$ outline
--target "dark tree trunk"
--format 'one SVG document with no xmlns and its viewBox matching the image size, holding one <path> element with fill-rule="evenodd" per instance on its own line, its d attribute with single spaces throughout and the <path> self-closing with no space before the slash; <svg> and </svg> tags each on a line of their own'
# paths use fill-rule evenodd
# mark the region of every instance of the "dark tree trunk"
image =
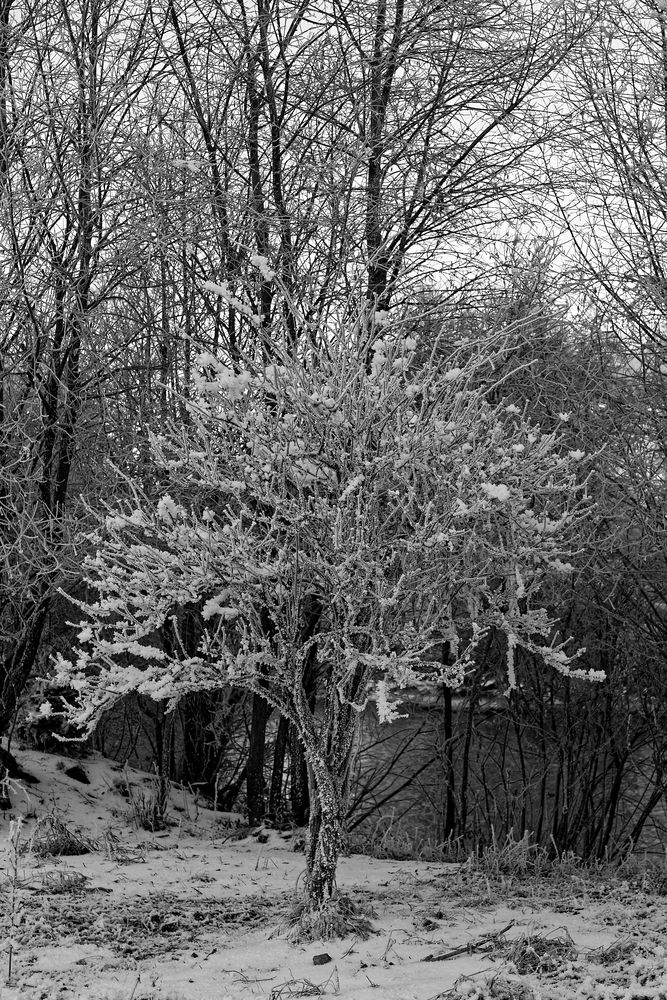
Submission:
<svg viewBox="0 0 667 1000">
<path fill-rule="evenodd" d="M 209 754 L 206 738 L 206 724 L 211 712 L 211 703 L 215 695 L 210 692 L 193 692 L 184 697 L 179 706 L 179 713 L 183 736 L 182 781 L 194 785 L 209 780 L 205 775 L 208 770 Z"/>
<path fill-rule="evenodd" d="M 11 801 L 9 795 L 8 779 L 15 777 L 18 770 L 18 764 L 11 754 L 6 751 L 0 746 L 0 810 L 6 811 L 11 808 Z"/>
<path fill-rule="evenodd" d="M 257 825 L 263 820 L 266 810 L 264 766 L 265 758 L 266 728 L 271 709 L 267 701 L 258 694 L 253 694 L 252 713 L 246 780 L 248 819 L 250 825 Z"/>
<path fill-rule="evenodd" d="M 478 665 L 474 671 L 468 704 L 462 754 L 462 763 L 460 783 L 460 806 L 459 835 L 465 839 L 467 833 L 468 805 L 468 790 L 470 779 L 470 759 L 477 712 L 481 695 L 482 673 L 482 667 Z M 479 664 L 483 664 L 488 656 L 492 638 L 488 637 L 484 650 L 479 655 Z"/>
<path fill-rule="evenodd" d="M 247 764 L 244 764 L 236 775 L 224 786 L 214 793 L 213 797 L 217 804 L 217 809 L 224 812 L 232 810 L 240 793 L 242 786 L 246 780 L 247 770 Z"/>
<path fill-rule="evenodd" d="M 304 748 L 295 727 L 290 724 L 290 791 L 292 820 L 299 826 L 305 825 L 309 817 L 311 805 L 311 793 L 308 770 Z M 303 677 L 303 690 L 310 712 L 315 713 L 317 694 L 317 664 L 316 647 L 311 647 Z M 310 639 L 314 634 L 320 619 L 321 609 L 318 599 L 313 599 L 312 604 L 308 607 L 303 635 L 304 642 Z"/>
<path fill-rule="evenodd" d="M 8 777 L 12 778 L 17 776 L 20 769 L 18 763 L 11 753 L 0 746 L 0 774 L 6 773 Z"/>
<path fill-rule="evenodd" d="M 445 785 L 444 835 L 443 839 L 447 840 L 454 835 L 456 824 L 456 806 L 454 790 L 455 775 L 454 775 L 453 752 L 452 687 L 444 683 L 443 688 L 444 703 L 443 714 L 444 755 Z"/>
<path fill-rule="evenodd" d="M 165 702 L 156 702 L 153 715 L 152 713 L 154 758 L 153 763 L 154 772 L 158 787 L 156 795 L 152 797 L 151 829 L 154 831 L 166 828 L 166 817 L 171 789 L 171 776 L 173 769 L 173 729 L 174 713 L 165 713 Z"/>
<path fill-rule="evenodd" d="M 19 701 L 35 663 L 48 613 L 49 599 L 45 596 L 35 607 L 21 637 L 0 661 L 0 734 L 4 734 L 9 730 L 18 707 Z"/>
<path fill-rule="evenodd" d="M 282 804 L 283 780 L 285 760 L 289 733 L 289 723 L 286 717 L 281 715 L 278 726 L 275 743 L 272 774 L 270 787 L 268 813 L 273 820 L 280 818 L 283 811 Z"/>
<path fill-rule="evenodd" d="M 598 849 L 598 857 L 601 861 L 606 857 L 613 831 L 614 823 L 621 798 L 621 790 L 627 762 L 628 753 L 620 754 L 614 752 L 614 776 L 607 805 L 607 816 L 605 825 Z"/>
<path fill-rule="evenodd" d="M 445 801 L 443 839 L 447 840 L 455 833 L 456 817 L 456 806 L 454 792 L 455 778 L 453 760 L 453 744 L 452 687 L 444 682 L 443 687 L 443 729 L 444 745 Z M 441 656 L 443 667 L 449 665 L 451 653 L 450 642 L 446 641 L 442 646 Z"/>
<path fill-rule="evenodd" d="M 308 821 L 310 806 L 310 798 L 307 766 L 303 747 L 294 726 L 290 726 L 289 738 L 290 742 L 290 788 L 291 810 L 293 822 L 298 826 L 304 826 Z"/>
<path fill-rule="evenodd" d="M 182 700 L 179 709 L 183 738 L 182 780 L 198 787 L 210 798 L 214 799 L 218 775 L 226 758 L 231 739 L 235 713 L 245 698 L 245 692 L 239 689 L 227 691 L 218 691 L 191 693 Z"/>
</svg>

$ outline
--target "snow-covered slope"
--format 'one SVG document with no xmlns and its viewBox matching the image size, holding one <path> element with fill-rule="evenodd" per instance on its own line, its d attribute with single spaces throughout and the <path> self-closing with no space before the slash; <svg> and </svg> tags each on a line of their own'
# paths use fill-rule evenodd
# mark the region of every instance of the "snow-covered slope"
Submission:
<svg viewBox="0 0 667 1000">
<path fill-rule="evenodd" d="M 305 862 L 290 836 L 271 831 L 238 839 L 237 818 L 200 809 L 189 792 L 171 791 L 167 828 L 153 832 L 136 827 L 137 804 L 150 799 L 152 776 L 121 768 L 96 754 L 80 761 L 25 750 L 18 754 L 23 768 L 40 780 L 31 786 L 12 788 L 12 811 L 0 815 L 0 876 L 4 903 L 0 926 L 6 949 L 0 952 L 0 983 L 6 982 L 12 882 L 17 889 L 14 907 L 15 939 L 12 984 L 0 987 L 0 1000 L 68 998 L 101 1000 L 243 1000 L 257 996 L 277 1000 L 309 996 L 337 996 L 345 1000 L 419 1000 L 463 996 L 517 1000 L 586 997 L 597 999 L 667 997 L 667 904 L 654 879 L 643 882 L 573 871 L 543 881 L 493 877 L 465 866 L 379 860 L 357 855 L 341 860 L 339 889 L 373 909 L 375 933 L 369 938 L 297 944 L 288 939 L 289 915 L 299 892 Z M 58 858 L 45 852 L 64 830 L 80 836 L 89 853 Z M 11 819 L 27 816 L 19 837 L 30 849 L 15 854 L 8 839 Z"/>
</svg>

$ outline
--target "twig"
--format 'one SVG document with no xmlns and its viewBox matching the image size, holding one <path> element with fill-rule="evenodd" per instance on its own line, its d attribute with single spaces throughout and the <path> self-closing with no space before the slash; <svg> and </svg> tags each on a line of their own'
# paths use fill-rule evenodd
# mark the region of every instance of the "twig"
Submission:
<svg viewBox="0 0 667 1000">
<path fill-rule="evenodd" d="M 499 931 L 492 934 L 483 935 L 477 939 L 466 944 L 437 955 L 430 954 L 421 960 L 425 962 L 435 962 L 448 960 L 457 956 L 477 950 L 491 943 L 495 942 L 510 929 L 514 926 L 515 921 L 512 921 Z"/>
</svg>

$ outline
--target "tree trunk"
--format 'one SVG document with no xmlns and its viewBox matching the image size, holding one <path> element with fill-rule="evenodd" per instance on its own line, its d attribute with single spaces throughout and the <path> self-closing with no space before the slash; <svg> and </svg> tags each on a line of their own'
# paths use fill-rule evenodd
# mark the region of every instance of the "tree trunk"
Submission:
<svg viewBox="0 0 667 1000">
<path fill-rule="evenodd" d="M 206 724 L 211 714 L 211 703 L 216 694 L 209 692 L 191 692 L 182 699 L 178 708 L 183 737 L 182 761 L 180 778 L 183 782 L 193 785 L 208 780 L 204 776 L 208 769 L 209 757 L 209 748 L 206 742 Z"/>
<path fill-rule="evenodd" d="M 311 904 L 321 906 L 334 892 L 338 858 L 346 842 L 346 813 L 348 780 L 357 725 L 357 717 L 350 705 L 340 705 L 337 691 L 333 691 L 325 713 L 333 713 L 326 741 L 327 749 L 305 745 L 309 768 L 310 802 L 309 837 L 307 856 L 307 891 Z"/>
<path fill-rule="evenodd" d="M 214 790 L 214 803 L 217 803 L 217 811 L 232 811 L 247 776 L 247 764 L 244 764 L 235 776 L 222 787 L 218 790 Z"/>
<path fill-rule="evenodd" d="M 304 751 L 295 727 L 291 724 L 290 729 L 290 789 L 291 811 L 293 822 L 298 826 L 303 826 L 308 822 L 310 803 L 308 772 Z"/>
<path fill-rule="evenodd" d="M 34 665 L 48 613 L 49 601 L 48 597 L 44 597 L 34 609 L 23 634 L 12 649 L 0 662 L 0 735 L 9 730 L 21 696 L 26 686 Z"/>
<path fill-rule="evenodd" d="M 232 737 L 235 713 L 245 697 L 245 692 L 234 688 L 207 692 L 192 692 L 180 701 L 179 712 L 183 737 L 183 747 L 181 780 L 199 787 L 206 796 L 214 798 L 218 774 L 225 762 Z"/>
<path fill-rule="evenodd" d="M 9 795 L 9 785 L 8 780 L 15 776 L 18 770 L 18 766 L 16 761 L 11 754 L 6 751 L 0 745 L 0 810 L 5 811 L 11 809 L 11 801 Z"/>
<path fill-rule="evenodd" d="M 445 683 L 443 687 L 443 695 L 444 699 L 443 712 L 444 760 L 445 784 L 445 801 L 443 839 L 448 840 L 454 835 L 456 824 L 456 805 L 454 791 L 455 776 L 453 758 L 453 739 L 452 698 L 452 687 Z"/>
<path fill-rule="evenodd" d="M 336 869 L 342 841 L 343 805 L 337 781 L 323 762 L 319 761 L 309 767 L 311 808 L 310 813 L 306 887 L 310 902 L 320 908 L 326 900 L 332 896 L 335 888 Z"/>
<path fill-rule="evenodd" d="M 456 806 L 454 792 L 455 776 L 453 758 L 453 744 L 452 687 L 448 684 L 443 682 L 443 735 L 444 739 L 443 756 L 445 783 L 445 799 L 443 839 L 448 840 L 454 835 L 456 820 Z M 445 668 L 449 665 L 451 653 L 450 641 L 443 642 L 441 653 L 442 663 Z"/>
<path fill-rule="evenodd" d="M 308 820 L 311 803 L 309 777 L 304 748 L 295 725 L 290 724 L 290 769 L 291 785 L 290 792 L 292 817 L 297 826 L 304 826 Z M 317 700 L 317 668 L 316 647 L 311 647 L 303 677 L 303 691 L 310 712 L 314 714 Z M 307 610 L 307 619 L 303 634 L 304 642 L 312 637 L 320 619 L 321 610 L 318 599 L 314 599 Z"/>
<path fill-rule="evenodd" d="M 266 726 L 271 710 L 269 704 L 259 694 L 254 694 L 252 704 L 252 715 L 246 780 L 247 796 L 248 821 L 251 826 L 257 825 L 263 820 L 266 811 L 264 766 L 265 756 Z"/>
<path fill-rule="evenodd" d="M 473 675 L 467 710 L 466 726 L 463 745 L 459 800 L 460 800 L 459 836 L 465 839 L 467 834 L 468 802 L 468 791 L 470 779 L 470 760 L 477 713 L 481 693 L 482 673 L 481 668 L 477 666 Z M 491 642 L 489 637 L 485 649 L 480 654 L 478 663 L 483 664 L 488 656 Z"/>
<path fill-rule="evenodd" d="M 270 787 L 268 811 L 271 818 L 275 820 L 283 814 L 282 804 L 282 798 L 284 767 L 289 733 L 289 723 L 287 718 L 281 715 L 279 721 L 275 742 L 272 775 Z"/>
<path fill-rule="evenodd" d="M 354 706 L 363 678 L 363 671 L 358 665 L 342 696 L 339 686 L 328 679 L 320 723 L 320 738 L 315 737 L 313 725 L 304 727 L 302 734 L 309 767 L 310 803 L 309 842 L 307 856 L 307 890 L 312 905 L 321 906 L 334 892 L 337 861 L 346 840 L 346 810 L 348 795 L 348 780 L 358 727 L 358 715 Z"/>
</svg>

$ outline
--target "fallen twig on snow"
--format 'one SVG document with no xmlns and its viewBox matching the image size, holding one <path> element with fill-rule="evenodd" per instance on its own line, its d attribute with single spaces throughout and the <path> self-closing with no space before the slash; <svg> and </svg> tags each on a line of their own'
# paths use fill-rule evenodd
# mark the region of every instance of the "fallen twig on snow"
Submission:
<svg viewBox="0 0 667 1000">
<path fill-rule="evenodd" d="M 492 945 L 498 941 L 506 932 L 514 926 L 515 921 L 512 921 L 499 931 L 491 934 L 485 934 L 475 940 L 446 952 L 435 955 L 428 955 L 421 961 L 430 962 L 445 961 L 463 954 L 479 950 L 484 950 L 487 946 Z"/>
</svg>

